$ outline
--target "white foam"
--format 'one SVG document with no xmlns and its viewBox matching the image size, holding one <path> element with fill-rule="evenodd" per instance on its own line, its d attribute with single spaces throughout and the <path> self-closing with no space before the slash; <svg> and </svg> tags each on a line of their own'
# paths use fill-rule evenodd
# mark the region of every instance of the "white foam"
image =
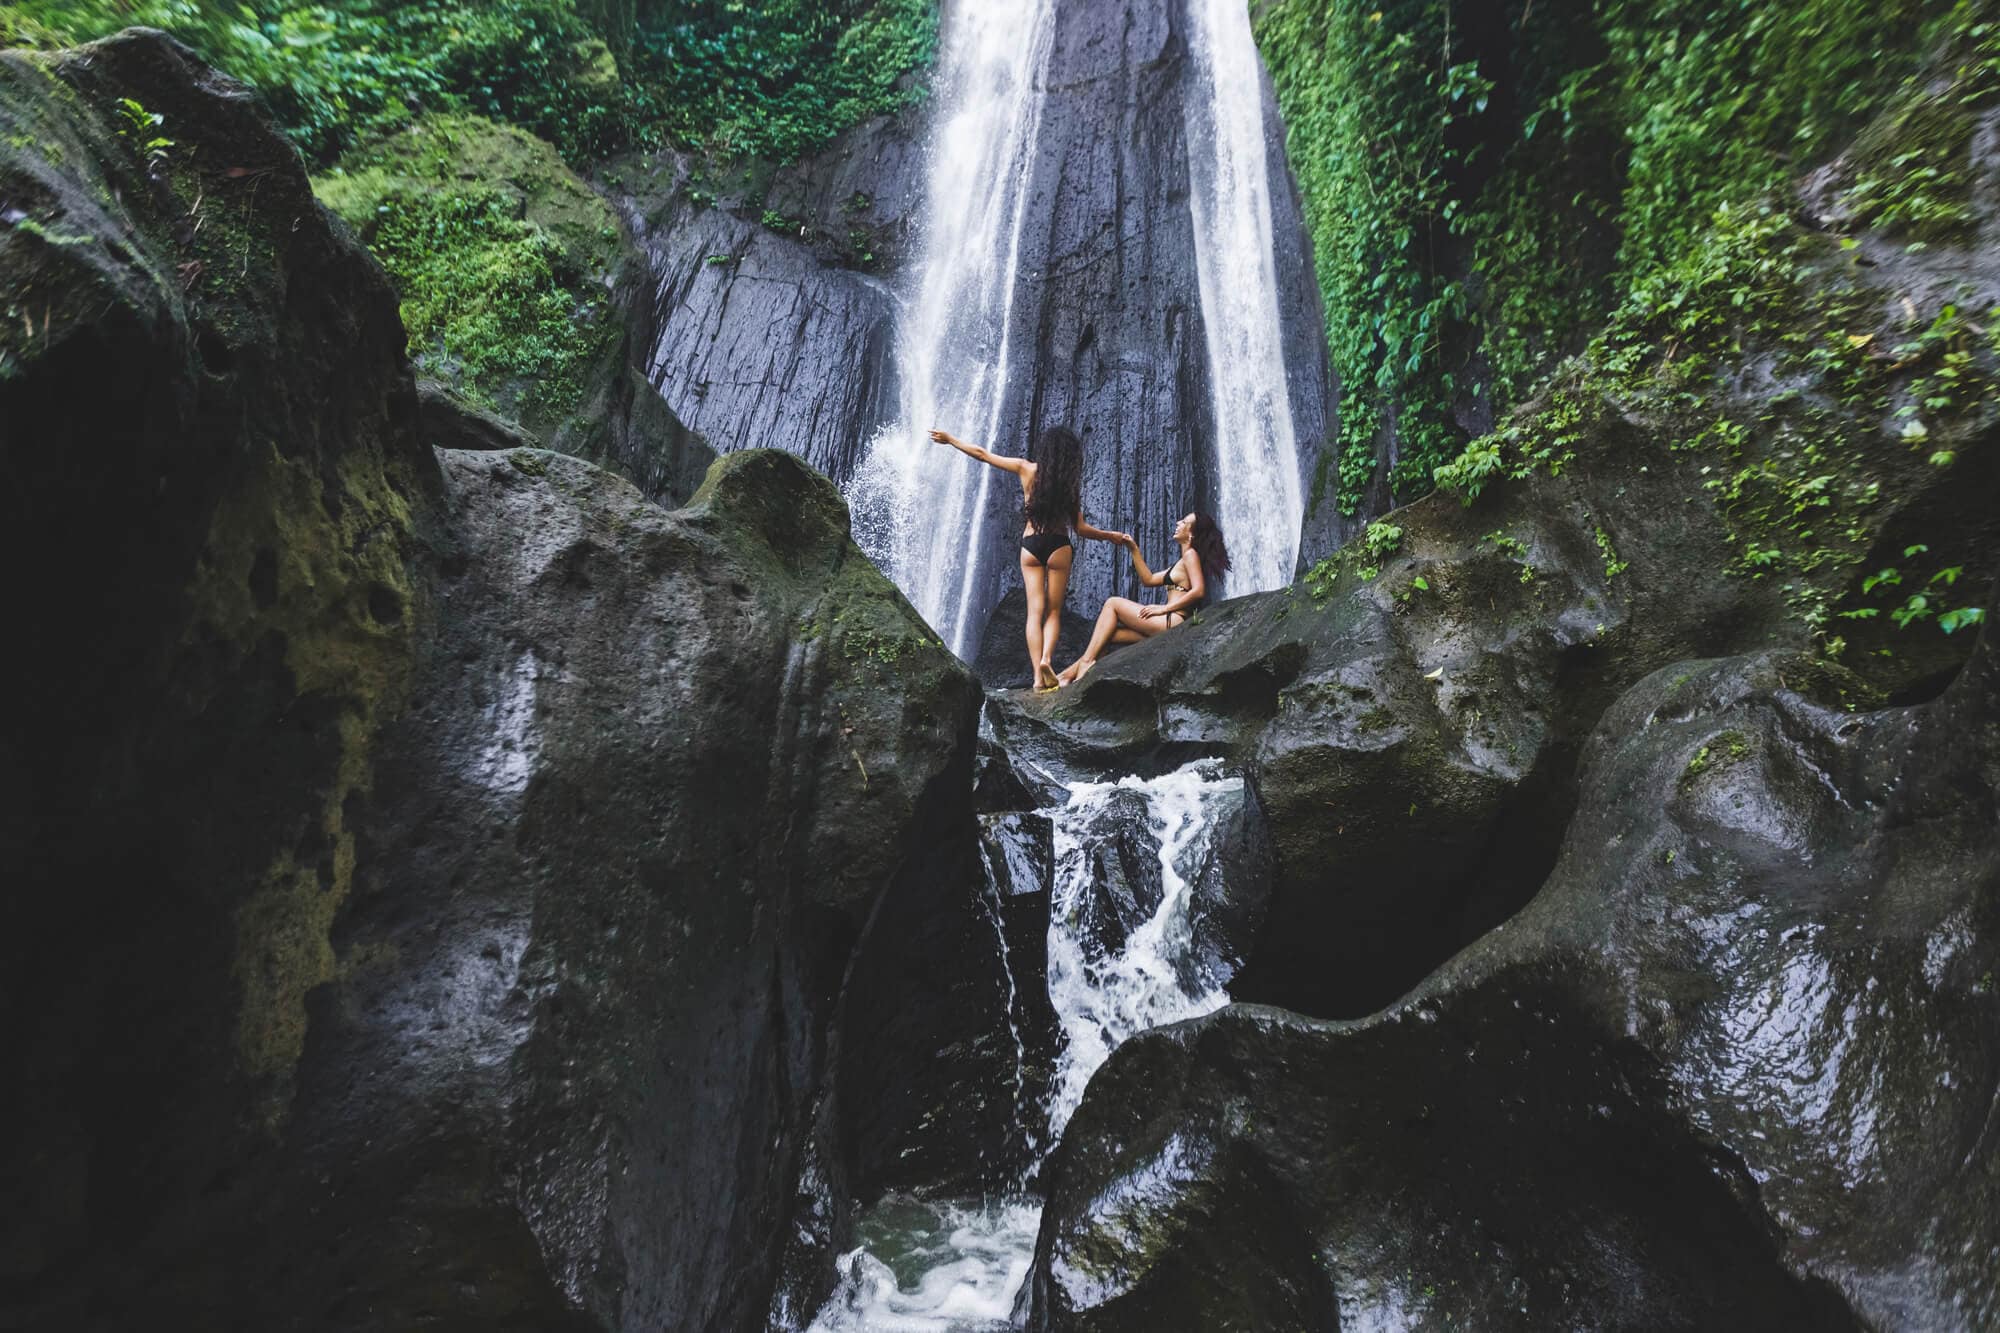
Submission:
<svg viewBox="0 0 2000 1333">
<path fill-rule="evenodd" d="M 1242 778 L 1222 775 L 1216 761 L 1200 761 L 1158 778 L 1070 784 L 1066 803 L 1050 812 L 1055 828 L 1055 884 L 1048 940 L 1049 993 L 1065 1038 L 1047 1111 L 1047 1143 L 1052 1147 L 1082 1098 L 1088 1079 L 1123 1041 L 1152 1026 L 1198 1016 L 1228 1002 L 1220 979 L 1204 977 L 1193 961 L 1193 870 L 1206 856 L 1219 805 L 1242 790 Z M 861 1220 L 862 1245 L 840 1258 L 840 1285 L 809 1328 L 811 1333 L 986 1333 L 1007 1329 L 1032 1260 L 1040 1219 L 1040 1200 L 1015 1195 L 984 1206 L 934 1205 L 891 1199 Z M 1151 917 L 1129 932 L 1121 949 L 1108 950 L 1076 933 L 1098 918 L 1079 909 L 1092 887 L 1093 843 L 1121 792 L 1139 796 L 1149 829 L 1158 841 L 1162 894 Z M 905 1286 L 890 1261 L 906 1270 Z"/>
</svg>

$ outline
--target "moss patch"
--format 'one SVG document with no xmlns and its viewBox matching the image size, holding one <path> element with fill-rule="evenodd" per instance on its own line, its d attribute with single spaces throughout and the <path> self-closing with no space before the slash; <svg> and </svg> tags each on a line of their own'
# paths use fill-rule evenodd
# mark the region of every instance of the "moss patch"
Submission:
<svg viewBox="0 0 2000 1333">
<path fill-rule="evenodd" d="M 266 1120 L 280 1119 L 290 1095 L 290 1076 L 304 1050 L 307 992 L 334 976 L 330 929 L 351 888 L 355 854 L 346 810 L 371 787 L 371 737 L 402 703 L 409 667 L 408 612 L 413 596 L 406 561 L 413 519 L 406 500 L 389 481 L 379 454 L 359 452 L 342 455 L 332 468 L 331 489 L 313 464 L 269 448 L 215 511 L 205 553 L 189 592 L 191 619 L 186 642 L 221 639 L 246 660 L 275 635 L 297 699 L 324 703 L 333 715 L 337 757 L 322 786 L 307 796 L 302 823 L 237 910 L 233 972 L 241 994 L 236 1043 L 241 1066 L 257 1087 Z"/>
<path fill-rule="evenodd" d="M 518 129 L 472 116 L 433 116 L 399 133 L 356 150 L 313 182 L 317 197 L 361 234 L 399 287 L 413 358 L 429 374 L 448 380 L 474 401 L 513 414 L 544 435 L 578 407 L 590 370 L 615 344 L 617 327 L 606 284 L 622 253 L 620 234 L 607 205 L 565 166 L 551 146 Z"/>
<path fill-rule="evenodd" d="M 1752 744 L 1750 738 L 1740 731 L 1730 730 L 1719 734 L 1697 749 L 1684 767 L 1680 782 L 1683 791 L 1689 788 L 1704 774 L 1721 771 L 1742 762 L 1752 754 Z"/>
<path fill-rule="evenodd" d="M 1461 451 L 1471 424 L 1533 398 L 1544 379 L 1620 307 L 1659 310 L 1662 277 L 1733 241 L 1727 233 L 1802 171 L 1834 153 L 1860 128 L 1889 111 L 1851 161 L 1845 206 L 1855 223 L 1922 240 L 1965 228 L 1968 107 L 1991 93 L 2000 64 L 2000 30 L 1993 0 L 1805 0 L 1785 6 L 1610 0 L 1586 9 L 1513 0 L 1471 11 L 1443 0 L 1275 0 L 1255 7 L 1255 33 L 1273 80 L 1314 246 L 1333 368 L 1343 384 L 1338 505 L 1356 514 L 1384 458 L 1397 460 L 1389 480 L 1398 503 L 1429 490 L 1432 469 Z"/>
</svg>

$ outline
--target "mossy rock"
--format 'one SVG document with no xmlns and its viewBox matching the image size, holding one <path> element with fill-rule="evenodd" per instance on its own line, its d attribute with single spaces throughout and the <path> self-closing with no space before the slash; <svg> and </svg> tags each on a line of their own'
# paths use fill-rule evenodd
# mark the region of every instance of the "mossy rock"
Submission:
<svg viewBox="0 0 2000 1333">
<path fill-rule="evenodd" d="M 23 879 L 17 928 L 3 960 L 10 1006 L 63 996 L 16 1057 L 32 1122 L 0 1169 L 39 1197 L 87 1199 L 83 1222 L 21 1214 L 1 1237 L 19 1276 L 49 1271 L 104 1235 L 136 1235 L 284 1129 L 307 1034 L 307 995 L 333 976 L 332 928 L 353 887 L 355 806 L 373 782 L 373 734 L 402 702 L 418 600 L 408 562 L 438 474 L 415 432 L 415 404 L 392 292 L 360 247 L 315 204 L 300 160 L 254 96 L 160 33 L 135 31 L 54 56 L 0 54 L 0 455 L 8 470 L 1 538 L 11 567 L 34 571 L 13 602 L 27 652 L 15 663 L 17 698 L 35 701 L 0 741 L 0 776 L 13 818 L 0 844 Z M 111 1199 L 84 1187 L 107 1168 L 127 1181 Z M 62 1151 L 41 1150 L 42 1124 L 61 1125 Z"/>
<path fill-rule="evenodd" d="M 616 265 L 623 253 L 614 216 L 606 202 L 565 165 L 553 146 L 517 127 L 474 115 L 438 114 L 427 117 L 398 132 L 350 151 L 335 167 L 315 178 L 314 187 L 321 200 L 365 235 L 374 209 L 386 197 L 438 189 L 485 189 L 512 199 L 519 217 L 545 232 L 560 248 L 566 262 L 579 272 L 607 272 Z"/>
<path fill-rule="evenodd" d="M 609 206 L 562 162 L 553 146 L 518 128 L 470 115 L 437 114 L 353 151 L 313 182 L 317 197 L 358 231 L 401 289 L 413 355 L 423 369 L 479 403 L 499 409 L 545 440 L 581 408 L 588 389 L 621 342 L 622 325 L 610 295 L 628 250 Z"/>
</svg>

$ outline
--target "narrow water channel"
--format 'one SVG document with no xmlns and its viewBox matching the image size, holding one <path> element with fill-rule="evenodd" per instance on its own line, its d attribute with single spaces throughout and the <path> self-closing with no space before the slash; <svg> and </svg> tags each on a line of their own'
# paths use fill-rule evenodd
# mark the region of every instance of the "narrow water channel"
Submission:
<svg viewBox="0 0 2000 1333">
<path fill-rule="evenodd" d="M 1056 1145 L 1091 1076 L 1119 1044 L 1142 1030 L 1211 1012 L 1228 1000 L 1218 965 L 1197 947 L 1195 886 L 1220 820 L 1239 808 L 1244 783 L 1213 760 L 1202 760 L 1157 778 L 1067 783 L 1065 801 L 1045 811 L 1053 825 L 1054 884 L 1047 944 L 1049 998 L 1061 1024 L 1062 1045 L 1047 1101 L 1016 1118 L 1037 1166 Z M 840 1259 L 840 1284 L 811 1326 L 811 1333 L 988 1333 L 1015 1327 L 1040 1221 L 1041 1202 L 1025 1181 L 1013 1192 L 982 1200 L 924 1201 L 893 1197 L 878 1202 L 858 1219 L 859 1245 Z M 1159 881 L 1143 878 L 1146 903 L 1107 891 L 1104 850 L 1119 838 L 1155 849 Z M 997 896 L 996 867 L 988 861 L 989 891 Z"/>
</svg>

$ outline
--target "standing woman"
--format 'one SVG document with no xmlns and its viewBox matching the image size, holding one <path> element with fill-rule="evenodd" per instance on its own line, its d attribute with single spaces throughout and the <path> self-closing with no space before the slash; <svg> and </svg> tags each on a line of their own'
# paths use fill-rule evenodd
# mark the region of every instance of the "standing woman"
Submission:
<svg viewBox="0 0 2000 1333">
<path fill-rule="evenodd" d="M 1086 523 L 1081 515 L 1082 449 L 1079 438 L 1061 426 L 1045 429 L 1035 444 L 1032 458 L 1007 457 L 964 442 L 944 430 L 932 429 L 931 439 L 951 446 L 977 460 L 1016 475 L 1023 489 L 1025 516 L 1019 560 L 1027 598 L 1026 644 L 1037 688 L 1052 689 L 1059 683 L 1051 664 L 1061 629 L 1061 612 L 1073 559 L 1072 532 L 1083 538 L 1130 543 L 1129 535 L 1101 530 Z"/>
<path fill-rule="evenodd" d="M 1123 536 L 1140 583 L 1150 587 L 1164 586 L 1170 591 L 1165 603 L 1147 606 L 1123 597 L 1108 598 L 1101 609 L 1091 640 L 1084 653 L 1058 676 L 1058 684 L 1070 684 L 1091 670 L 1105 646 L 1137 642 L 1179 625 L 1221 583 L 1230 563 L 1220 526 L 1206 513 L 1190 512 L 1177 525 L 1172 534 L 1179 548 L 1179 557 L 1165 573 L 1156 573 L 1146 565 L 1135 538 Z"/>
</svg>

